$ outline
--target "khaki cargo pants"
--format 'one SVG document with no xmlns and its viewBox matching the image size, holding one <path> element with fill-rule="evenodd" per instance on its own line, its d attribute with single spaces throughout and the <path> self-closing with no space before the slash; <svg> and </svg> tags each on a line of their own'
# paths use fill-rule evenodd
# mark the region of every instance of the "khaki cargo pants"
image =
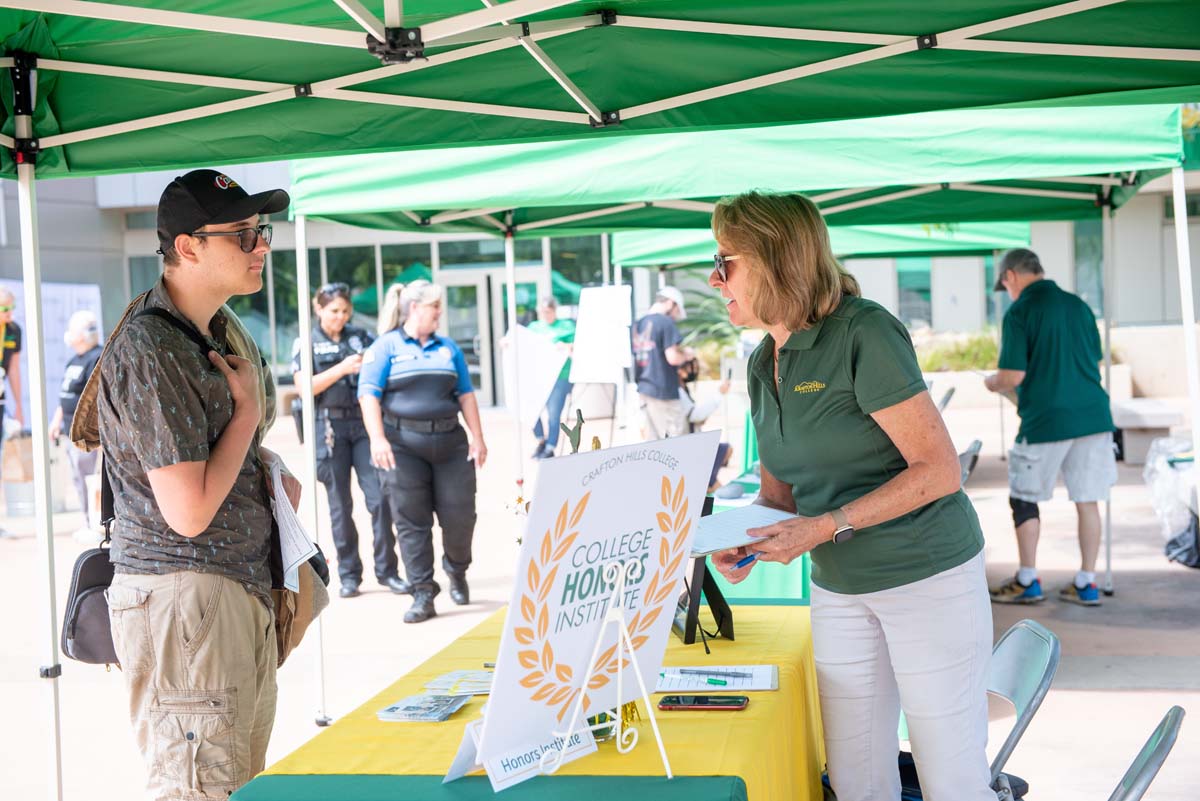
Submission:
<svg viewBox="0 0 1200 801">
<path fill-rule="evenodd" d="M 687 417 L 681 400 L 662 400 L 638 393 L 643 417 L 644 435 L 650 439 L 661 439 L 681 436 L 687 433 Z"/>
<path fill-rule="evenodd" d="M 163 575 L 118 574 L 107 591 L 114 645 L 125 676 L 135 737 L 148 769 L 148 797 L 160 801 L 207 801 L 225 798 L 263 769 L 276 706 L 276 645 L 272 611 L 235 581 L 221 576 L 191 572 L 180 572 Z"/>
</svg>

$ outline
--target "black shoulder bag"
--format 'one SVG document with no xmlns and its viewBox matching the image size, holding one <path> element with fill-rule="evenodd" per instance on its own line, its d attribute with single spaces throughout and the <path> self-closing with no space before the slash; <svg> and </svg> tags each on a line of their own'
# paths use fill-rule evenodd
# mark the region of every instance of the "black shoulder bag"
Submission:
<svg viewBox="0 0 1200 801">
<path fill-rule="evenodd" d="M 101 490 L 101 519 L 104 530 L 104 540 L 98 547 L 86 550 L 77 558 L 73 571 L 63 623 L 60 646 L 64 655 L 75 660 L 92 664 L 119 664 L 112 640 L 108 607 L 105 592 L 112 582 L 114 571 L 109 554 L 111 524 L 114 518 L 112 491 L 106 465 L 102 467 Z"/>
</svg>

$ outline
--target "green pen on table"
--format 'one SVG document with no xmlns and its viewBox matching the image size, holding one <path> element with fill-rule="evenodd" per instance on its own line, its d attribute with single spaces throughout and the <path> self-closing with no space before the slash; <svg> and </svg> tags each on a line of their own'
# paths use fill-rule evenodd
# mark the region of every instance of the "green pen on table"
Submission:
<svg viewBox="0 0 1200 801">
<path fill-rule="evenodd" d="M 710 677 L 706 679 L 706 683 L 713 686 L 727 686 L 728 682 L 724 680 Z M 660 672 L 660 677 L 665 678 L 666 676 L 665 672 Z"/>
</svg>

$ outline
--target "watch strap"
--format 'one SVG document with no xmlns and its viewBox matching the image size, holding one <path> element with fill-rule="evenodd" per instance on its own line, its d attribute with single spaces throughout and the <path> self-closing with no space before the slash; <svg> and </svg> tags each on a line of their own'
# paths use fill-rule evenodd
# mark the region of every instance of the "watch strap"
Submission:
<svg viewBox="0 0 1200 801">
<path fill-rule="evenodd" d="M 836 543 L 853 536 L 854 529 L 842 508 L 837 508 L 830 511 L 830 514 L 835 524 L 835 531 L 830 540 Z"/>
</svg>

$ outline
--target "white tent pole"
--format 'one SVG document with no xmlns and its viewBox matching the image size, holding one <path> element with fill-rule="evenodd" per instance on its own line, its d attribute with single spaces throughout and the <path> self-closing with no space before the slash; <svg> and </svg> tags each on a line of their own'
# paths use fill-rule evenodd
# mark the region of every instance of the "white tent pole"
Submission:
<svg viewBox="0 0 1200 801">
<path fill-rule="evenodd" d="M 402 0 L 385 0 L 384 5 L 384 22 L 386 27 L 401 27 L 403 23 L 403 4 Z"/>
<path fill-rule="evenodd" d="M 505 261 L 507 296 L 507 327 L 515 374 L 511 376 L 512 398 L 505 398 L 511 412 L 515 429 L 515 474 L 518 496 L 524 497 L 524 462 L 523 425 L 520 412 L 520 391 L 519 370 L 520 360 L 518 340 L 516 335 L 517 317 L 515 258 L 515 243 L 511 229 L 505 236 Z M 508 215 L 508 221 L 511 226 L 511 211 Z"/>
<path fill-rule="evenodd" d="M 1114 280 L 1115 248 L 1111 200 L 1103 207 L 1102 230 L 1103 263 L 1102 270 L 1102 290 L 1104 321 L 1104 386 L 1111 400 L 1113 391 L 1112 380 L 1112 362 L 1111 331 L 1114 306 Z M 1104 507 L 1103 534 L 1105 554 L 1105 574 L 1103 590 L 1107 596 L 1114 592 L 1112 564 L 1112 497 L 1111 489 L 1106 492 Z"/>
<path fill-rule="evenodd" d="M 618 286 L 622 284 L 623 277 L 622 272 L 622 265 L 616 262 L 613 266 L 613 284 Z"/>
<path fill-rule="evenodd" d="M 384 300 L 384 282 L 382 252 L 382 244 L 376 243 L 374 247 L 375 273 L 375 279 L 377 294 L 377 317 L 381 317 Z"/>
<path fill-rule="evenodd" d="M 59 682 L 61 671 L 58 637 L 55 572 L 55 554 L 50 506 L 48 416 L 46 397 L 44 331 L 34 162 L 18 154 L 17 161 L 21 257 L 28 357 L 32 440 L 33 449 L 35 528 L 39 549 L 45 553 L 45 607 L 48 625 L 43 664 L 39 669 L 39 676 L 50 681 L 47 691 L 54 733 L 50 756 L 52 763 L 48 797 L 62 801 L 62 733 Z M 11 71 L 15 98 L 14 134 L 17 140 L 33 140 L 34 132 L 31 114 L 36 100 L 37 68 L 14 66 Z"/>
<path fill-rule="evenodd" d="M 383 42 L 387 38 L 384 29 L 384 22 L 377 17 L 357 0 L 333 0 L 340 7 L 364 30 L 378 41 Z"/>
<path fill-rule="evenodd" d="M 297 214 L 294 223 L 295 237 L 297 302 L 299 314 L 299 340 L 300 372 L 296 380 L 302 404 L 302 428 L 304 436 L 304 467 L 308 483 L 307 490 L 303 495 L 301 514 L 305 524 L 315 540 L 319 543 L 316 453 L 315 409 L 312 388 L 313 367 L 312 350 L 312 309 L 311 304 L 306 215 Z M 318 706 L 315 722 L 318 726 L 327 726 L 331 721 L 326 712 L 326 697 L 322 619 L 319 615 L 316 621 L 317 648 L 316 653 L 316 674 L 318 686 Z"/>
<path fill-rule="evenodd" d="M 541 243 L 542 247 L 542 269 L 539 280 L 538 293 L 541 296 L 550 296 L 553 290 L 552 267 L 552 249 L 550 237 L 542 237 Z"/>
<path fill-rule="evenodd" d="M 1200 460 L 1200 360 L 1197 350 L 1196 329 L 1196 316 L 1192 280 L 1184 174 L 1183 168 L 1179 166 L 1172 168 L 1173 208 L 1178 270 L 1189 397 L 1192 445 L 1196 458 Z M 1200 465 L 1192 471 L 1195 478 L 1200 485 Z M 1193 502 L 1200 503 L 1200 493 Z"/>
<path fill-rule="evenodd" d="M 610 261 L 609 238 L 608 234 L 600 234 L 602 285 L 609 285 L 610 281 L 611 267 Z"/>
<path fill-rule="evenodd" d="M 526 231 L 555 226 L 578 221 L 623 213 L 628 211 L 642 209 L 659 203 L 635 202 L 614 206 L 591 210 L 538 221 L 515 225 L 513 230 Z M 430 222 L 436 222 L 438 218 L 434 217 Z"/>
</svg>

